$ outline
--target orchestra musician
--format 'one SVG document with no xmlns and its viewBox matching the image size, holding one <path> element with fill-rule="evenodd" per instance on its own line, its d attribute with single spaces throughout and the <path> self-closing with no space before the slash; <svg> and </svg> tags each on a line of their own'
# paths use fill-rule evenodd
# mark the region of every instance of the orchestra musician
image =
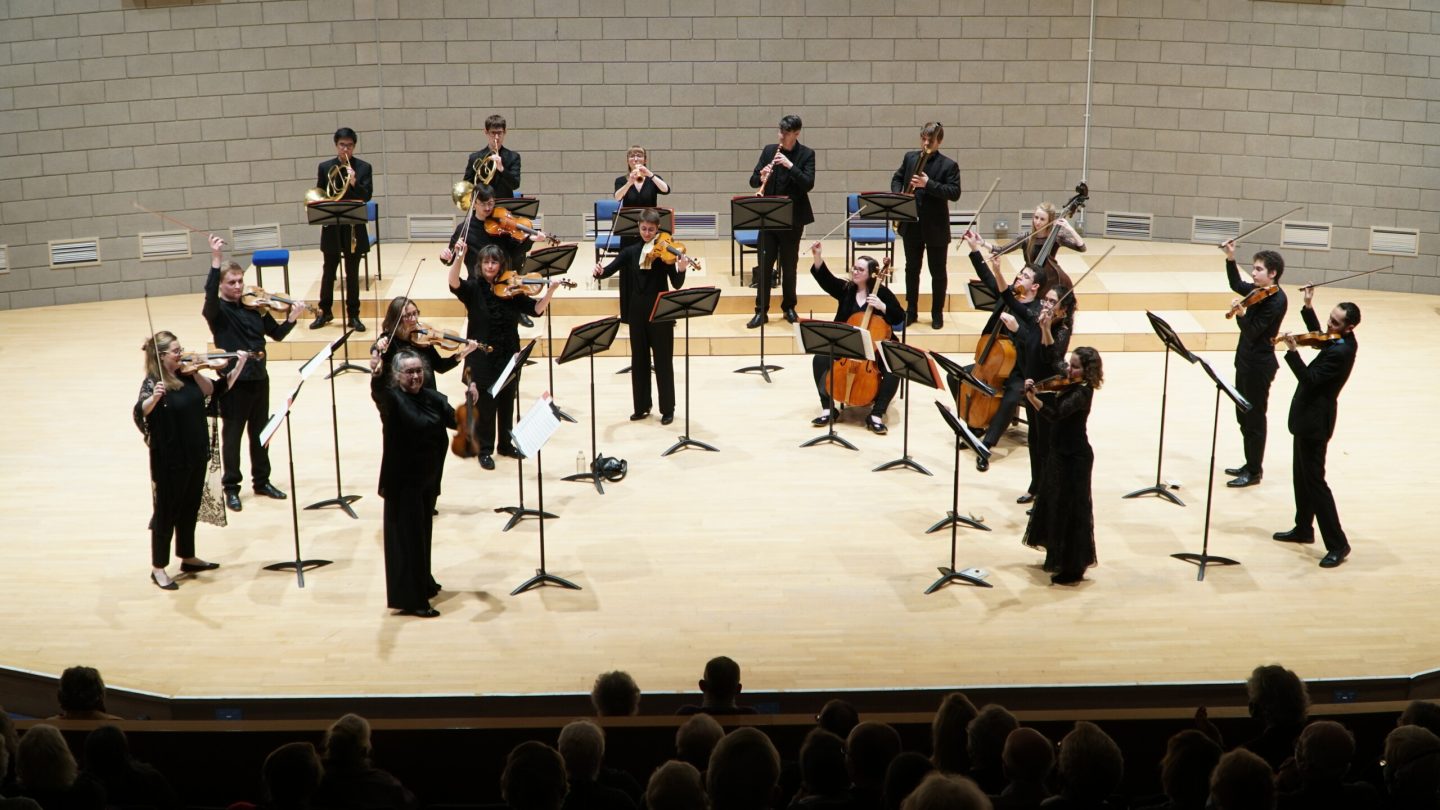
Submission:
<svg viewBox="0 0 1440 810">
<path fill-rule="evenodd" d="M 184 350 L 175 334 L 162 330 L 144 342 L 146 373 L 132 415 L 148 446 L 151 481 L 153 486 L 153 510 L 150 524 L 152 553 L 151 582 L 163 590 L 177 590 L 178 584 L 167 572 L 172 534 L 182 573 L 193 573 L 214 570 L 220 565 L 195 557 L 195 533 L 210 456 L 211 444 L 206 418 L 213 405 L 242 374 L 250 354 L 241 350 L 227 374 L 214 380 L 199 372 L 198 365 L 183 365 Z"/>
<path fill-rule="evenodd" d="M 360 317 L 359 267 L 361 260 L 370 250 L 370 239 L 365 225 L 326 225 L 321 228 L 321 245 L 323 260 L 318 314 L 309 328 L 317 329 L 332 321 L 333 291 L 338 266 L 344 261 L 345 303 L 349 328 L 362 333 L 366 328 Z M 373 193 L 373 172 L 370 164 L 353 156 L 359 138 L 353 129 L 342 127 L 335 132 L 334 139 L 337 157 L 319 163 L 317 170 L 317 186 L 325 188 L 331 169 L 339 167 L 346 177 L 345 191 L 340 199 L 369 201 Z"/>
<path fill-rule="evenodd" d="M 679 289 L 684 285 L 687 260 L 678 257 L 672 262 L 664 261 L 655 245 L 660 232 L 660 213 L 653 208 L 642 212 L 638 223 L 639 241 L 622 249 L 617 257 L 604 267 L 596 263 L 593 272 L 594 278 L 603 279 L 620 272 L 620 315 L 628 328 L 631 353 L 632 413 L 629 420 L 638 421 L 649 417 L 652 405 L 650 375 L 644 371 L 653 362 L 662 426 L 673 423 L 675 404 L 673 359 L 674 321 L 655 323 L 650 320 L 658 295 L 670 288 Z"/>
<path fill-rule="evenodd" d="M 1030 376 L 1026 379 L 1039 380 L 1054 375 L 1064 375 L 1067 370 L 1067 358 L 1071 336 L 1070 316 L 1074 300 L 1069 287 L 1059 283 L 1045 293 L 1037 320 L 1039 343 L 1037 350 L 1038 361 L 1030 371 L 1043 376 Z M 1018 504 L 1028 504 L 1034 500 L 1050 443 L 1051 421 L 1036 418 L 1035 410 L 1027 399 L 1025 406 L 1027 414 L 1027 445 L 1031 466 L 1031 479 L 1026 491 L 1016 499 Z"/>
<path fill-rule="evenodd" d="M 1293 482 L 1296 510 L 1294 526 L 1290 530 L 1273 534 L 1274 540 L 1301 543 L 1314 543 L 1314 525 L 1318 524 L 1327 553 L 1319 564 L 1322 568 L 1334 568 L 1343 563 L 1351 550 L 1340 522 L 1333 494 L 1326 481 L 1325 466 L 1329 440 L 1333 436 L 1338 410 L 1338 397 L 1353 369 L 1358 351 L 1358 343 L 1354 333 L 1361 320 L 1360 308 L 1351 302 L 1341 302 L 1329 313 L 1325 333 L 1330 339 L 1320 342 L 1318 355 L 1307 365 L 1299 357 L 1295 337 L 1287 333 L 1282 339 L 1286 346 L 1285 360 L 1298 381 L 1289 412 L 1288 426 L 1293 438 Z M 1312 307 L 1313 287 L 1305 287 L 1301 314 L 1307 328 L 1313 333 L 1320 333 L 1320 325 Z"/>
<path fill-rule="evenodd" d="M 817 241 L 811 245 L 812 259 L 811 275 L 826 293 L 837 300 L 836 322 L 845 323 L 854 315 L 870 308 L 895 329 L 903 324 L 905 313 L 894 294 L 888 287 L 878 284 L 880 263 L 870 256 L 858 256 L 850 271 L 849 279 L 842 281 L 829 270 L 821 254 L 821 243 Z M 878 435 L 885 435 L 888 431 L 884 421 L 886 410 L 899 388 L 899 378 L 882 368 L 879 388 L 865 423 L 867 428 Z M 826 377 L 832 372 L 832 362 L 825 354 L 815 354 L 813 360 L 813 369 L 822 412 L 811 423 L 818 427 L 824 427 L 834 419 L 835 404 L 827 390 Z"/>
<path fill-rule="evenodd" d="M 944 138 L 944 128 L 939 122 L 928 122 L 922 128 L 920 134 L 921 149 L 906 153 L 891 180 L 891 192 L 915 195 L 918 221 L 899 223 L 898 230 L 903 242 L 905 256 L 906 326 L 917 323 L 922 258 L 928 258 L 932 300 L 931 305 L 932 329 L 942 328 L 947 286 L 947 253 L 951 239 L 948 203 L 959 199 L 961 188 L 958 163 L 937 151 Z"/>
<path fill-rule="evenodd" d="M 420 356 L 425 362 L 426 371 L 424 384 L 426 388 L 437 389 L 436 374 L 447 372 L 459 365 L 464 358 L 480 346 L 475 340 L 467 340 L 456 352 L 443 356 L 433 344 L 418 345 L 414 342 L 415 332 L 419 324 L 420 311 L 417 303 L 405 296 L 397 296 L 389 303 L 381 328 L 381 334 L 371 347 L 371 366 L 373 371 L 377 364 L 383 366 L 382 375 L 389 372 L 389 366 L 397 352 L 410 351 Z"/>
<path fill-rule="evenodd" d="M 798 115 L 786 115 L 780 119 L 776 144 L 767 145 L 763 150 L 749 180 L 750 187 L 760 189 L 761 196 L 787 196 L 793 201 L 792 228 L 785 230 L 766 230 L 761 232 L 761 248 L 764 261 L 756 284 L 757 290 L 754 316 L 747 324 L 747 328 L 757 328 L 768 321 L 771 285 L 776 260 L 781 266 L 782 288 L 781 310 L 786 321 L 794 324 L 797 320 L 796 273 L 801 240 L 805 226 L 815 221 L 808 194 L 815 184 L 815 151 L 798 142 L 803 123 Z"/>
<path fill-rule="evenodd" d="M 467 278 L 475 275 L 481 249 L 488 245 L 495 245 L 508 255 L 510 251 L 510 243 L 515 241 L 510 236 L 489 234 L 485 228 L 485 219 L 490 218 L 497 205 L 493 190 L 486 184 L 474 184 L 472 192 L 474 200 L 470 210 L 471 214 L 469 218 L 457 225 L 448 242 L 447 246 L 452 255 L 459 252 L 457 246 L 462 237 L 469 249 L 464 254 L 464 264 Z"/>
<path fill-rule="evenodd" d="M 508 132 L 507 120 L 499 114 L 492 114 L 485 119 L 484 128 L 487 141 L 486 146 L 468 155 L 463 179 L 477 186 L 489 185 L 494 198 L 502 202 L 518 196 L 521 180 L 521 155 L 503 145 Z M 517 271 L 523 267 L 524 259 L 532 245 L 530 240 L 520 241 L 502 239 L 496 241 L 509 256 L 508 267 Z M 527 327 L 534 326 L 528 316 L 521 314 L 520 324 Z M 472 241 L 477 250 L 481 245 Z"/>
<path fill-rule="evenodd" d="M 1242 280 L 1234 255 L 1235 247 L 1232 239 L 1222 245 L 1226 258 L 1225 268 L 1229 285 L 1239 298 L 1232 301 L 1232 309 L 1239 309 L 1235 319 L 1240 331 L 1235 354 L 1235 389 L 1252 405 L 1248 412 L 1236 407 L 1236 417 L 1242 437 L 1245 459 L 1244 465 L 1224 470 L 1235 478 L 1227 482 L 1227 486 L 1236 488 L 1256 485 L 1262 480 L 1267 434 L 1267 414 L 1269 390 L 1279 367 L 1273 343 L 1288 308 L 1287 298 L 1279 283 L 1285 269 L 1283 257 L 1276 251 L 1263 250 L 1253 254 L 1250 281 Z"/>
<path fill-rule="evenodd" d="M 627 174 L 615 178 L 615 187 L 614 198 L 625 208 L 641 207 L 652 208 L 658 206 L 658 196 L 670 194 L 671 188 L 663 178 L 650 170 L 647 164 L 648 154 L 642 146 L 632 145 L 627 151 Z M 636 235 L 621 236 L 621 250 L 642 240 Z"/>
<path fill-rule="evenodd" d="M 247 365 L 221 401 L 223 460 L 223 483 L 227 508 L 239 512 L 242 508 L 239 492 L 242 475 L 240 471 L 240 443 L 242 434 L 248 433 L 252 486 L 256 494 L 282 500 L 288 496 L 270 482 L 271 466 L 267 450 L 260 440 L 260 435 L 269 417 L 269 380 L 264 359 L 258 356 Z M 281 325 L 268 311 L 260 312 L 241 303 L 244 292 L 244 268 L 232 260 L 221 270 L 221 250 L 225 242 L 212 234 L 209 238 L 212 256 L 211 266 L 207 278 L 202 312 L 210 328 L 214 344 L 225 352 L 246 351 L 256 355 L 264 350 L 266 336 L 279 342 L 289 334 L 305 306 L 303 301 L 294 301 Z"/>
</svg>

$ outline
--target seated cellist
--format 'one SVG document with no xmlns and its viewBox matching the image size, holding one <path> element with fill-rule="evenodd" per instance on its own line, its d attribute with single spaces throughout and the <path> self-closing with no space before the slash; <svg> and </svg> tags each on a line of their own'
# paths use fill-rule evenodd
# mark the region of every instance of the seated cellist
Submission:
<svg viewBox="0 0 1440 810">
<path fill-rule="evenodd" d="M 879 263 L 870 256 L 857 256 L 848 280 L 843 281 L 829 271 L 821 255 L 821 242 L 811 244 L 812 260 L 811 274 L 823 290 L 838 301 L 835 322 L 848 322 L 852 316 L 863 313 L 867 307 L 873 309 L 873 317 L 880 317 L 893 328 L 901 326 L 905 317 L 905 311 L 889 288 L 878 282 Z M 878 389 L 866 420 L 866 427 L 878 435 L 887 434 L 884 415 L 899 386 L 899 378 L 882 371 Z M 826 380 L 831 371 L 831 362 L 826 355 L 815 355 L 813 361 L 815 378 L 822 411 L 811 423 L 819 427 L 826 426 L 834 417 L 834 403 L 827 389 Z"/>
</svg>

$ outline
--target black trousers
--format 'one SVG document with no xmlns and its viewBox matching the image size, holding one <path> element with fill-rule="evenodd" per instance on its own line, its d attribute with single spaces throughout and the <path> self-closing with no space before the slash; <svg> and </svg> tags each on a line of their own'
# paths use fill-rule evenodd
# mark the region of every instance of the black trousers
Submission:
<svg viewBox="0 0 1440 810">
<path fill-rule="evenodd" d="M 1024 400 L 1023 393 L 1024 382 L 1023 375 L 1013 372 L 1006 380 L 998 409 L 989 424 L 983 439 L 987 448 L 994 448 L 1014 418 L 1018 405 Z"/>
<path fill-rule="evenodd" d="M 931 310 L 932 318 L 938 318 L 944 313 L 947 288 L 947 263 L 948 245 L 943 243 L 926 244 L 919 235 L 907 235 L 903 240 L 905 259 L 906 300 L 907 316 L 917 318 L 920 293 L 920 276 L 922 256 L 927 257 L 931 285 L 932 301 Z"/>
<path fill-rule="evenodd" d="M 194 545 L 196 527 L 207 466 L 202 464 L 189 468 L 168 469 L 159 474 L 154 482 L 154 506 L 151 523 L 152 567 L 163 568 L 169 565 L 171 539 L 173 534 L 176 555 L 183 559 L 195 556 Z"/>
<path fill-rule="evenodd" d="M 882 372 L 875 399 L 870 408 L 871 415 L 883 417 L 898 390 L 900 383 L 899 377 Z M 822 408 L 830 410 L 833 406 L 833 401 L 826 389 L 826 378 L 831 370 L 832 362 L 827 354 L 815 354 L 813 358 L 812 366 L 817 390 Z"/>
<path fill-rule="evenodd" d="M 1349 551 L 1349 544 L 1340 522 L 1333 494 L 1325 478 L 1325 468 L 1329 437 L 1311 437 L 1293 436 L 1293 482 L 1295 506 L 1295 527 L 1303 532 L 1317 524 L 1327 551 L 1341 553 Z"/>
<path fill-rule="evenodd" d="M 781 310 L 792 309 L 797 305 L 796 286 L 796 275 L 801 239 L 804 227 L 781 231 L 762 231 L 760 246 L 765 257 L 761 265 L 761 275 L 757 282 L 756 311 L 765 313 L 769 309 L 771 293 L 771 280 L 777 258 L 781 269 L 782 289 Z"/>
<path fill-rule="evenodd" d="M 1236 407 L 1236 418 L 1241 430 L 1245 459 L 1245 466 L 1252 477 L 1262 475 L 1267 435 L 1267 415 L 1269 391 L 1277 369 L 1236 369 L 1235 389 L 1250 402 L 1253 408 L 1247 413 Z"/>
<path fill-rule="evenodd" d="M 631 365 L 632 401 L 635 414 L 652 410 L 651 376 L 647 371 L 653 359 L 654 376 L 658 390 L 659 410 L 662 415 L 673 415 L 675 408 L 675 388 L 673 358 L 675 324 L 673 322 L 657 323 L 645 322 L 628 325 L 631 354 Z"/>
<path fill-rule="evenodd" d="M 270 482 L 271 467 L 267 449 L 260 443 L 260 435 L 269 418 L 268 409 L 269 378 L 238 381 L 221 399 L 222 433 L 223 488 L 227 492 L 238 492 L 242 478 L 240 467 L 240 445 L 242 434 L 248 433 L 251 476 L 253 487 L 260 487 Z"/>
<path fill-rule="evenodd" d="M 362 256 L 357 254 L 345 255 L 345 297 L 346 315 L 351 320 L 359 320 L 360 304 L 359 267 Z M 327 252 L 323 254 L 322 276 L 320 288 L 319 310 L 326 315 L 332 314 L 334 295 L 333 287 L 335 282 L 337 269 L 341 262 L 342 254 L 338 252 Z"/>
<path fill-rule="evenodd" d="M 508 452 L 513 449 L 509 431 L 513 429 L 516 382 L 500 391 L 497 399 L 489 396 L 487 389 L 495 381 L 491 380 L 479 385 L 479 396 L 476 405 L 478 417 L 478 437 L 481 455 L 492 455 L 496 447 L 497 427 L 499 436 L 499 447 Z"/>
</svg>

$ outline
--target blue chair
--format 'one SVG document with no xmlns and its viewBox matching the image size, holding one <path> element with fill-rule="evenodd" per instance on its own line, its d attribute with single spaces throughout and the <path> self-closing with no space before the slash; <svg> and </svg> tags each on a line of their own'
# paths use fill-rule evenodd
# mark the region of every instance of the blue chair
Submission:
<svg viewBox="0 0 1440 810">
<path fill-rule="evenodd" d="M 856 246 L 875 247 L 888 247 L 896 241 L 897 235 L 889 223 L 882 220 L 847 219 L 846 230 L 846 269 L 853 265 Z M 859 210 L 858 193 L 847 194 L 847 217 L 854 215 Z"/>
<path fill-rule="evenodd" d="M 761 231 L 745 229 L 737 230 L 732 229 L 731 275 L 735 275 L 737 266 L 737 252 L 738 250 L 739 283 L 743 286 L 745 282 L 744 276 L 745 272 L 746 254 L 750 253 L 756 256 L 758 262 L 758 244 Z"/>
<path fill-rule="evenodd" d="M 599 262 L 608 255 L 619 253 L 621 238 L 615 235 L 611 231 L 616 214 L 621 206 L 620 201 L 610 198 L 595 201 L 594 206 L 594 213 L 595 253 L 596 261 Z"/>
<path fill-rule="evenodd" d="M 378 250 L 380 242 L 378 212 L 378 203 L 372 200 L 366 203 L 366 212 L 367 220 L 376 224 L 373 229 L 367 228 L 370 250 L 362 258 L 365 268 L 365 290 L 369 290 L 371 285 L 368 258 L 372 251 L 377 256 L 376 282 L 383 280 L 383 269 L 382 258 Z"/>
<path fill-rule="evenodd" d="M 257 272 L 257 286 L 263 287 L 263 268 L 268 267 L 281 267 L 283 271 L 284 287 L 284 293 L 288 295 L 290 291 L 290 285 L 288 271 L 290 260 L 290 252 L 286 249 L 266 249 L 254 251 L 252 255 L 252 263 L 255 267 Z"/>
</svg>

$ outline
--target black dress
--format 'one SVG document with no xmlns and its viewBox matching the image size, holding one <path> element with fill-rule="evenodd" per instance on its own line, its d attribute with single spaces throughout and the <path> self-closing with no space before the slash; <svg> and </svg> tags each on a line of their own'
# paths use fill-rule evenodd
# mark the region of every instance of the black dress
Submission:
<svg viewBox="0 0 1440 810">
<path fill-rule="evenodd" d="M 492 352 L 475 351 L 468 355 L 465 362 L 479 391 L 477 404 L 478 438 L 481 455 L 491 455 L 497 447 L 497 430 L 499 435 L 498 446 L 503 452 L 513 449 L 508 434 L 514 420 L 515 382 L 499 392 L 499 398 L 492 398 L 487 391 L 497 380 L 512 356 L 520 349 L 518 327 L 521 314 L 539 316 L 536 300 L 520 294 L 506 300 L 495 295 L 491 283 L 484 281 L 482 273 L 462 280 L 451 291 L 466 307 L 467 317 L 466 337 L 494 347 Z"/>
<path fill-rule="evenodd" d="M 169 564 L 171 536 L 175 537 L 175 553 L 183 559 L 195 556 L 194 545 L 195 531 L 210 453 L 210 433 L 207 429 L 207 416 L 211 411 L 208 400 L 192 378 L 179 388 L 169 390 L 148 416 L 143 413 L 143 403 L 152 394 L 157 380 L 146 376 L 133 409 L 133 416 L 149 447 L 150 470 L 153 487 L 153 508 L 151 524 L 152 566 L 162 569 Z M 227 390 L 224 378 L 213 381 L 212 402 Z"/>
<path fill-rule="evenodd" d="M 1051 420 L 1050 446 L 1044 463 L 1031 517 L 1022 541 L 1027 545 L 1046 550 L 1044 569 L 1068 577 L 1077 577 L 1097 562 L 1095 550 L 1092 490 L 1093 451 L 1088 441 L 1087 423 L 1094 391 L 1088 385 L 1076 384 L 1064 390 L 1038 411 L 1039 418 Z"/>
</svg>

